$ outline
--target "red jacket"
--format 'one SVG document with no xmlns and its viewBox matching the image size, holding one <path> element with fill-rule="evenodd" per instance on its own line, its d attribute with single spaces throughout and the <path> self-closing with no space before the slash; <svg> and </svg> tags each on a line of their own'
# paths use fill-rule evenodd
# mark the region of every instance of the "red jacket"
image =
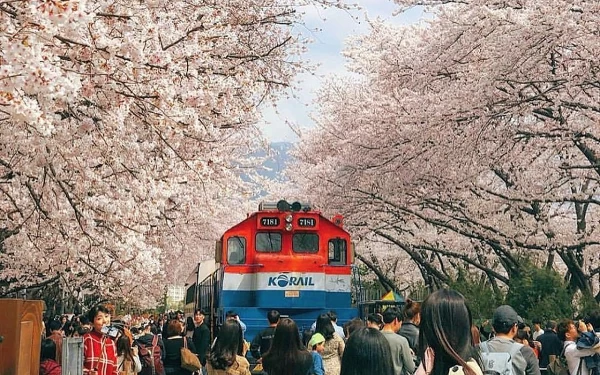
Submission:
<svg viewBox="0 0 600 375">
<path fill-rule="evenodd" d="M 83 336 L 83 344 L 84 348 L 83 352 L 84 358 L 84 369 L 91 370 L 97 370 L 98 375 L 118 375 L 117 364 L 116 344 L 112 339 L 102 334 L 95 331 L 91 331 Z"/>
<path fill-rule="evenodd" d="M 61 366 L 55 361 L 51 359 L 44 359 L 40 364 L 40 369 L 39 374 L 42 375 L 61 375 Z"/>
</svg>

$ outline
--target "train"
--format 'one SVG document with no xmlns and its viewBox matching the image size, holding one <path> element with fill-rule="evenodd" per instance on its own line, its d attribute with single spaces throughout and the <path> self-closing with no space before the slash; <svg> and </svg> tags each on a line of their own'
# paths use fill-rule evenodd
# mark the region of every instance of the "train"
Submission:
<svg viewBox="0 0 600 375">
<path fill-rule="evenodd" d="M 245 338 L 248 342 L 268 325 L 266 317 L 268 311 L 275 309 L 283 316 L 291 317 L 301 329 L 309 329 L 319 314 L 334 310 L 342 323 L 359 315 L 356 303 L 356 288 L 358 284 L 353 278 L 353 246 L 350 235 L 343 227 L 343 216 L 337 215 L 329 219 L 306 203 L 281 201 L 277 202 L 261 202 L 256 212 L 248 214 L 247 218 L 225 231 L 216 244 L 214 258 L 199 263 L 186 281 L 185 314 L 190 317 L 197 308 L 205 311 L 213 337 L 229 311 L 235 311 L 246 325 Z"/>
</svg>

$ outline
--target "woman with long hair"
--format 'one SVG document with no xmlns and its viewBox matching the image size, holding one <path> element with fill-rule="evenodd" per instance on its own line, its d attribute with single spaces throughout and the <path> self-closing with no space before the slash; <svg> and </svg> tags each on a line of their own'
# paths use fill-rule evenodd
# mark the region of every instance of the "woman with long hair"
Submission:
<svg viewBox="0 0 600 375">
<path fill-rule="evenodd" d="M 340 375 L 369 375 L 373 374 L 382 375 L 394 375 L 394 368 L 390 346 L 387 340 L 377 328 L 367 327 L 356 329 L 348 339 L 342 360 Z"/>
<path fill-rule="evenodd" d="M 125 334 L 121 334 L 118 338 L 116 343 L 117 353 L 117 368 L 120 373 L 130 374 L 134 374 L 140 372 L 142 368 L 141 362 L 138 355 L 137 347 L 132 347 L 132 342 L 130 338 Z"/>
<path fill-rule="evenodd" d="M 277 325 L 269 351 L 264 355 L 262 361 L 264 370 L 270 375 L 306 375 L 312 367 L 312 356 L 302 345 L 298 328 L 295 322 L 289 318 L 282 318 Z"/>
<path fill-rule="evenodd" d="M 473 344 L 473 339 L 471 331 L 472 321 L 471 313 L 465 302 L 464 296 L 453 290 L 442 289 L 430 294 L 421 305 L 421 319 L 419 339 L 419 352 L 422 362 L 414 375 L 448 375 L 450 372 L 454 374 L 461 371 L 466 375 L 482 375 L 480 358 L 477 350 Z"/>
<path fill-rule="evenodd" d="M 168 322 L 166 329 L 166 340 L 163 341 L 165 352 L 165 357 L 163 361 L 166 375 L 190 375 L 193 373 L 181 367 L 181 348 L 185 346 L 194 353 L 197 352 L 192 340 L 185 337 L 185 334 L 183 325 L 178 319 L 174 319 Z"/>
<path fill-rule="evenodd" d="M 322 354 L 325 371 L 325 375 L 339 375 L 341 368 L 341 361 L 345 346 L 343 339 L 336 333 L 330 318 L 329 314 L 322 314 L 317 317 L 315 333 L 321 333 L 325 338 L 325 348 Z"/>
<path fill-rule="evenodd" d="M 212 347 L 207 362 L 207 369 L 208 375 L 223 375 L 227 374 L 244 375 L 250 375 L 249 364 L 248 360 L 244 356 L 244 344 L 241 327 L 237 320 L 229 319 L 224 322 Z"/>
</svg>

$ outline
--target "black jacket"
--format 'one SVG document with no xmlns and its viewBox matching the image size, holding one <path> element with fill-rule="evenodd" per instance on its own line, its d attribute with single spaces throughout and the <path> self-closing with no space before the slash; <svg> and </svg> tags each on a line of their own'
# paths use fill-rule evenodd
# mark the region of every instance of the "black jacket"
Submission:
<svg viewBox="0 0 600 375">
<path fill-rule="evenodd" d="M 275 327 L 267 327 L 266 329 L 262 330 L 259 334 L 255 336 L 251 343 L 250 350 L 252 356 L 256 359 L 260 359 L 270 348 L 273 337 L 274 337 Z"/>
<path fill-rule="evenodd" d="M 546 368 L 549 363 L 549 356 L 554 355 L 559 356 L 562 352 L 563 347 L 562 343 L 558 337 L 556 332 L 552 330 L 545 330 L 543 335 L 539 335 L 537 339 L 541 344 L 541 349 L 539 363 L 540 368 Z"/>
<path fill-rule="evenodd" d="M 193 333 L 192 340 L 197 351 L 198 356 L 202 366 L 206 365 L 207 358 L 207 354 L 210 348 L 210 331 L 208 327 L 204 322 L 199 326 L 195 327 Z"/>
</svg>

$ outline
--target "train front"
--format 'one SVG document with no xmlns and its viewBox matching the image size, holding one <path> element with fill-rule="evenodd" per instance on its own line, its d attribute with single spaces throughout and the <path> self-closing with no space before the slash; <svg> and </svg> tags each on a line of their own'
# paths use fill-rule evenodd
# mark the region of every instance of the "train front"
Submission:
<svg viewBox="0 0 600 375">
<path fill-rule="evenodd" d="M 224 314 L 230 310 L 236 311 L 247 326 L 246 340 L 250 340 L 261 330 L 268 326 L 266 316 L 268 311 L 274 309 L 296 321 L 301 330 L 308 329 L 319 314 L 335 309 L 340 324 L 357 316 L 357 310 L 351 306 L 351 269 L 352 257 L 350 236 L 342 227 L 342 219 L 338 216 L 331 221 L 307 205 L 298 203 L 291 204 L 281 201 L 277 203 L 261 203 L 259 211 L 249 215 L 247 219 L 225 232 L 222 238 L 221 260 L 222 282 L 220 301 L 220 313 Z"/>
</svg>

